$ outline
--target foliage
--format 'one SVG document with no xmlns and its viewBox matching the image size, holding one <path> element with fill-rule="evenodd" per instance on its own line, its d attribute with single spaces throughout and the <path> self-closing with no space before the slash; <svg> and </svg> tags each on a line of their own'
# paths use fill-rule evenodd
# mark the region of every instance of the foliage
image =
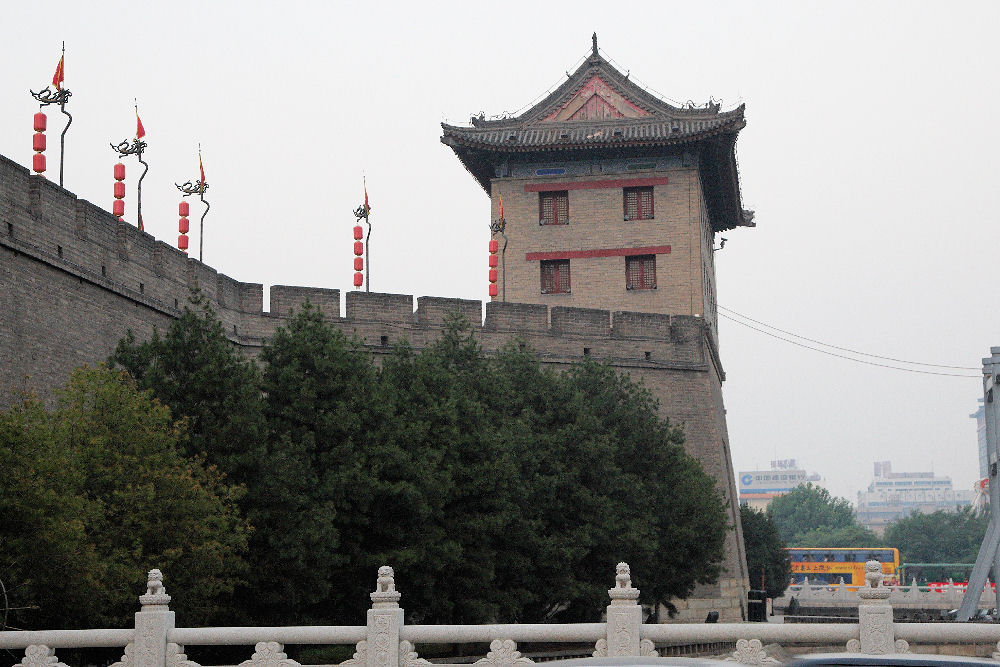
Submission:
<svg viewBox="0 0 1000 667">
<path fill-rule="evenodd" d="M 150 340 L 138 343 L 130 330 L 119 343 L 109 360 L 111 366 L 125 368 L 142 389 L 149 389 L 177 415 L 187 418 L 187 439 L 183 444 L 186 454 L 203 454 L 227 476 L 253 490 L 263 453 L 265 431 L 259 369 L 252 361 L 244 359 L 226 337 L 221 324 L 205 297 L 197 290 L 193 290 L 179 318 L 173 321 L 165 335 L 154 332 Z"/>
<path fill-rule="evenodd" d="M 74 372 L 52 411 L 30 398 L 0 416 L 0 517 L 0 571 L 13 607 L 26 607 L 7 623 L 32 628 L 113 627 L 128 624 L 136 608 L 136 595 L 143 591 L 147 569 L 164 568 L 168 586 L 184 592 L 175 598 L 174 608 L 193 624 L 213 622 L 220 612 L 219 601 L 231 593 L 243 574 L 248 530 L 235 505 L 242 489 L 223 483 L 220 474 L 199 458 L 185 458 L 181 453 L 182 425 L 173 422 L 169 409 L 136 388 L 128 376 L 103 367 L 83 368 Z"/>
<path fill-rule="evenodd" d="M 345 622 L 363 613 L 375 568 L 389 562 L 406 582 L 407 616 L 417 622 L 469 622 L 593 618 L 607 602 L 608 581 L 617 561 L 628 560 L 648 602 L 689 594 L 696 583 L 712 581 L 718 575 L 725 525 L 723 506 L 713 482 L 683 450 L 681 433 L 658 419 L 651 395 L 605 367 L 587 363 L 562 374 L 541 369 L 535 354 L 512 347 L 491 358 L 483 354 L 464 321 L 452 320 L 439 340 L 417 353 L 402 343 L 375 369 L 358 341 L 346 338 L 308 305 L 277 333 L 261 356 L 271 436 L 268 459 L 279 459 L 305 481 L 275 491 L 290 515 L 300 517 L 286 532 L 281 590 L 295 585 L 300 576 L 313 581 L 310 618 L 337 616 Z M 322 551 L 326 567 L 308 574 L 309 548 Z M 317 535 L 307 546 L 290 537 L 298 532 Z"/>
<path fill-rule="evenodd" d="M 771 501 L 767 508 L 766 514 L 777 526 L 782 539 L 790 546 L 830 547 L 873 546 L 880 544 L 880 539 L 857 523 L 852 506 L 847 499 L 832 496 L 827 489 L 809 483 L 799 486 Z"/>
<path fill-rule="evenodd" d="M 988 525 L 988 512 L 978 512 L 971 507 L 964 507 L 955 512 L 938 511 L 928 514 L 915 513 L 889 524 L 886 529 L 885 539 L 888 544 L 899 549 L 903 560 L 910 562 L 937 563 L 974 563 Z"/>
<path fill-rule="evenodd" d="M 785 552 L 785 545 L 774 522 L 764 511 L 752 508 L 745 503 L 740 507 L 742 528 L 751 588 L 759 588 L 762 573 L 767 597 L 776 598 L 781 596 L 789 584 L 791 575 L 790 561 Z"/>
<path fill-rule="evenodd" d="M 412 622 L 590 620 L 601 614 L 616 563 L 626 560 L 647 604 L 689 595 L 697 584 L 715 581 L 721 568 L 727 514 L 714 482 L 683 449 L 683 432 L 657 417 L 657 405 L 648 391 L 604 366 L 587 362 L 560 373 L 542 367 L 533 351 L 512 346 L 495 355 L 484 355 L 465 321 L 451 320 L 438 340 L 416 352 L 402 341 L 376 365 L 360 340 L 347 337 L 308 303 L 279 328 L 259 356 L 262 373 L 239 358 L 203 297 L 195 293 L 191 305 L 166 333 L 142 344 L 127 336 L 112 358 L 189 421 L 188 451 L 199 452 L 249 490 L 240 507 L 252 527 L 249 580 L 229 621 L 259 624 L 354 623 L 363 615 L 377 567 L 390 563 L 405 582 L 406 609 Z"/>
</svg>

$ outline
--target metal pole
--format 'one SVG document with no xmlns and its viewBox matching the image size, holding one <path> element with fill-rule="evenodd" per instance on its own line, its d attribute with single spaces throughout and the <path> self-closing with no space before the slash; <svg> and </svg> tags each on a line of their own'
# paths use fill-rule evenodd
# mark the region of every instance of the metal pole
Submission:
<svg viewBox="0 0 1000 667">
<path fill-rule="evenodd" d="M 200 199 L 205 205 L 205 210 L 201 217 L 199 235 L 199 261 L 203 263 L 203 238 L 204 220 L 210 208 L 210 203 L 203 197 L 207 186 L 204 182 L 199 189 Z"/>
<path fill-rule="evenodd" d="M 142 228 L 144 228 L 144 224 L 141 215 L 141 200 L 142 182 L 148 170 L 148 164 L 142 159 L 142 150 L 146 144 L 140 142 L 137 157 L 139 162 L 144 165 L 144 170 L 138 181 L 137 188 L 137 205 L 138 225 Z"/>
<path fill-rule="evenodd" d="M 365 288 L 366 292 L 369 292 L 370 247 L 370 241 L 371 227 L 367 209 L 364 217 L 368 230 L 366 235 L 365 250 Z"/>
<path fill-rule="evenodd" d="M 506 302 L 506 281 L 505 258 L 505 254 L 508 244 L 508 240 L 505 231 L 505 224 L 501 229 L 501 233 L 504 239 L 504 243 L 502 251 L 502 271 L 503 275 L 502 282 L 502 301 Z"/>
<path fill-rule="evenodd" d="M 61 134 L 60 141 L 60 159 L 59 182 L 60 187 L 63 187 L 64 179 L 64 166 L 65 138 L 66 134 L 73 120 L 72 116 L 65 108 L 67 97 L 65 97 L 60 105 L 61 112 L 67 116 L 69 120 Z"/>
<path fill-rule="evenodd" d="M 1000 466 L 997 437 L 998 416 L 997 412 L 1000 407 L 1000 396 L 994 396 L 999 385 L 997 376 L 1000 371 L 1000 347 L 990 347 L 991 357 L 983 359 L 984 412 L 986 427 L 987 453 L 989 466 L 988 471 L 988 480 L 990 500 L 990 516 L 987 531 L 968 582 L 968 586 L 956 617 L 957 621 L 968 621 L 975 614 L 992 565 L 994 572 L 994 582 L 1000 570 L 1000 559 L 997 554 L 1000 543 L 1000 478 L 997 471 Z"/>
</svg>

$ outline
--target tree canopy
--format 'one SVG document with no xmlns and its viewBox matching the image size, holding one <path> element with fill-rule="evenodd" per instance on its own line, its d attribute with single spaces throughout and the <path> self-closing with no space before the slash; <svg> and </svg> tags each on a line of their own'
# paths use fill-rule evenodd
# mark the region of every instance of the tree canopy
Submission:
<svg viewBox="0 0 1000 667">
<path fill-rule="evenodd" d="M 236 576 L 219 583 L 210 572 L 180 563 L 189 540 L 170 532 L 154 548 L 116 552 L 117 561 L 133 575 L 153 566 L 162 568 L 172 591 L 182 590 L 197 573 L 217 595 L 204 612 L 227 623 L 279 624 L 356 623 L 364 614 L 377 566 L 394 566 L 413 622 L 449 623 L 593 620 L 601 614 L 616 562 L 627 561 L 645 604 L 689 596 L 698 584 L 714 582 L 720 573 L 727 523 L 723 500 L 712 478 L 683 449 L 683 431 L 658 418 L 656 401 L 647 390 L 605 366 L 587 361 L 559 372 L 543 367 L 534 351 L 514 344 L 495 354 L 483 353 L 467 323 L 453 318 L 437 341 L 417 351 L 401 340 L 376 363 L 362 341 L 346 335 L 308 304 L 289 317 L 265 346 L 255 364 L 242 359 L 204 299 L 195 292 L 190 305 L 167 331 L 141 343 L 129 334 L 109 360 L 135 379 L 129 390 L 167 416 L 166 405 L 183 421 L 172 428 L 169 444 L 175 458 L 200 471 L 190 473 L 218 503 L 191 509 L 191 520 L 204 521 L 205 541 L 225 524 L 231 539 L 211 553 L 212 563 L 236 564 Z M 75 495 L 70 503 L 36 503 L 34 509 L 66 524 L 53 548 L 75 549 L 73 517 L 90 507 Z M 132 609 L 136 585 L 121 585 L 123 609 Z M 139 476 L 153 473 L 141 466 L 126 476 L 138 489 L 148 489 Z M 56 479 L 79 470 L 52 464 Z M 113 508 L 122 514 L 142 504 L 123 495 L 133 505 Z M 7 430 L 24 427 L 11 414 Z M 248 544 L 245 569 L 240 554 Z"/>
<path fill-rule="evenodd" d="M 51 411 L 31 397 L 0 415 L 0 542 L 0 568 L 11 606 L 24 608 L 8 619 L 8 625 L 30 628 L 114 627 L 127 624 L 136 610 L 136 595 L 142 591 L 148 570 L 158 566 L 168 573 L 170 587 L 182 591 L 172 606 L 194 625 L 218 621 L 228 596 L 244 575 L 248 528 L 235 503 L 243 489 L 225 483 L 218 472 L 199 457 L 183 457 L 184 423 L 175 423 L 168 408 L 135 387 L 128 375 L 102 367 L 84 368 L 75 371 Z"/>
<path fill-rule="evenodd" d="M 902 559 L 908 562 L 937 563 L 974 563 L 988 524 L 988 512 L 978 512 L 971 507 L 964 507 L 955 512 L 937 511 L 929 514 L 913 513 L 888 525 L 885 534 L 886 543 L 900 550 Z"/>
<path fill-rule="evenodd" d="M 777 525 L 763 510 L 755 509 L 744 503 L 741 507 L 741 521 L 751 589 L 759 589 L 763 574 L 763 584 L 768 597 L 776 598 L 781 596 L 789 584 L 791 575 L 791 565 L 785 549 L 786 545 L 781 538 Z"/>
<path fill-rule="evenodd" d="M 790 546 L 817 547 L 841 547 L 874 546 L 881 544 L 883 540 L 857 523 L 852 505 L 846 499 L 832 496 L 827 489 L 807 483 L 773 499 L 767 507 L 767 515 L 777 526 L 782 539 Z"/>
</svg>

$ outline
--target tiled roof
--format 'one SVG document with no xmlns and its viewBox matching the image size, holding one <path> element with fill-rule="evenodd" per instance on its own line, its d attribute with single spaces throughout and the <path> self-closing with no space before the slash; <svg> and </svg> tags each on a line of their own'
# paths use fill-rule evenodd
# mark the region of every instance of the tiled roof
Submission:
<svg viewBox="0 0 1000 667">
<path fill-rule="evenodd" d="M 443 124 L 443 143 L 510 152 L 543 148 L 556 150 L 603 145 L 658 145 L 682 143 L 725 132 L 738 132 L 745 125 L 743 105 L 729 112 L 721 112 L 718 104 L 710 103 L 702 107 L 676 107 L 649 93 L 615 68 L 595 51 L 585 61 L 565 82 L 539 102 L 517 117 L 495 120 L 472 118 L 472 128 Z M 571 113 L 574 105 L 583 106 L 586 99 L 598 98 L 593 101 L 613 116 L 604 118 Z"/>
<path fill-rule="evenodd" d="M 451 147 L 465 166 L 489 193 L 495 168 L 513 154 L 542 153 L 548 161 L 561 152 L 567 160 L 589 151 L 647 151 L 652 148 L 698 143 L 706 149 L 700 151 L 703 176 L 712 191 L 706 193 L 710 209 L 715 212 L 715 229 L 727 229 L 737 226 L 752 226 L 752 214 L 741 208 L 735 153 L 735 141 L 740 130 L 745 126 L 744 106 L 723 113 L 719 104 L 677 107 L 649 93 L 620 72 L 598 53 L 595 36 L 594 50 L 584 62 L 562 85 L 519 116 L 494 120 L 473 117 L 469 128 L 442 123 L 442 142 Z"/>
</svg>

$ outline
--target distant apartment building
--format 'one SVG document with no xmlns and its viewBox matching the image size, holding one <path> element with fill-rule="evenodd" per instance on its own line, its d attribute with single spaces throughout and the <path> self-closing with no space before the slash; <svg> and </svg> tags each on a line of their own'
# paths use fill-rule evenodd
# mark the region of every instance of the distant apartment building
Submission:
<svg viewBox="0 0 1000 667">
<path fill-rule="evenodd" d="M 769 470 L 762 470 L 740 471 L 738 479 L 739 495 L 740 504 L 746 503 L 751 507 L 757 509 L 764 509 L 772 499 L 785 493 L 802 484 L 809 482 L 819 482 L 821 478 L 818 474 L 807 474 L 805 470 L 798 467 L 795 459 L 787 459 L 771 461 Z"/>
<path fill-rule="evenodd" d="M 874 478 L 867 491 L 858 492 L 857 515 L 858 522 L 880 535 L 884 534 L 887 524 L 916 512 L 931 513 L 939 510 L 952 511 L 972 503 L 975 495 L 971 490 L 954 490 L 949 476 L 937 476 L 932 472 L 892 472 L 890 461 L 874 463 Z"/>
</svg>

